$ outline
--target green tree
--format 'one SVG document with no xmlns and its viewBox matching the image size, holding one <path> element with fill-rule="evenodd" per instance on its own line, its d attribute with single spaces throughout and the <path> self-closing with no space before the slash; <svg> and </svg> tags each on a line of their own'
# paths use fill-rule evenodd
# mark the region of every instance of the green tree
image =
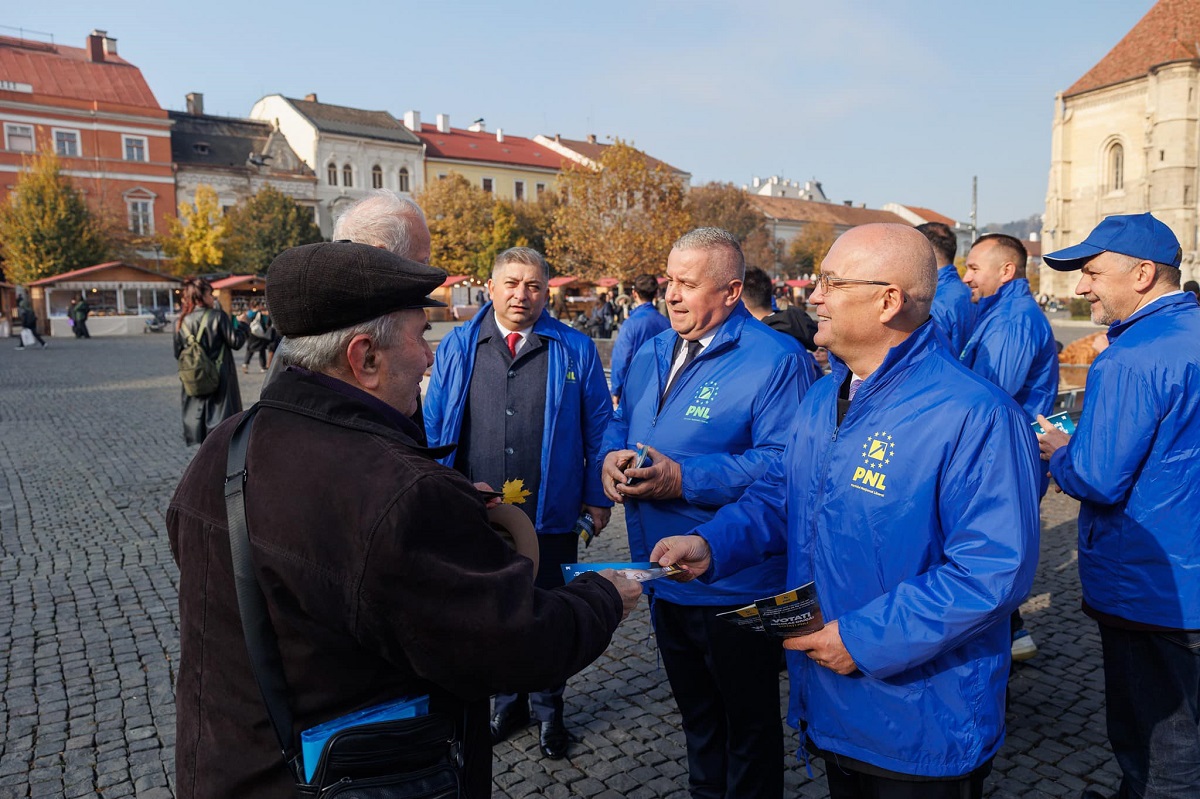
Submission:
<svg viewBox="0 0 1200 799">
<path fill-rule="evenodd" d="M 81 194 L 61 173 L 58 160 L 53 153 L 35 156 L 20 174 L 7 202 L 0 209 L 0 246 L 5 262 L 6 275 L 10 281 L 23 285 L 35 280 L 103 262 L 109 257 L 110 245 L 105 230 L 91 212 Z"/>
<path fill-rule="evenodd" d="M 683 203 L 683 188 L 675 176 L 662 166 L 650 167 L 644 154 L 618 139 L 601 155 L 597 169 L 570 165 L 562 171 L 559 183 L 564 201 L 555 214 L 553 228 L 547 247 L 550 260 L 560 272 L 588 278 L 610 276 L 627 282 L 642 273 L 661 274 L 672 244 L 690 225 L 690 216 Z"/>
<path fill-rule="evenodd" d="M 226 221 L 223 216 L 215 190 L 210 186 L 201 183 L 196 190 L 194 204 L 180 203 L 177 217 L 170 220 L 168 233 L 162 237 L 162 246 L 165 253 L 174 260 L 177 274 L 190 274 L 213 271 L 222 264 L 224 257 L 223 241 L 226 229 Z"/>
<path fill-rule="evenodd" d="M 320 230 L 313 220 L 312 210 L 301 206 L 278 190 L 266 185 L 256 194 L 236 206 L 225 216 L 224 261 L 225 267 L 244 273 L 263 273 L 277 255 L 288 248 L 322 241 Z"/>
<path fill-rule="evenodd" d="M 490 272 L 498 234 L 502 237 L 512 235 L 511 214 L 503 214 L 509 221 L 502 220 L 498 232 L 495 225 L 495 201 L 490 194 L 473 185 L 460 173 L 452 172 L 444 178 L 428 182 L 416 199 L 425 214 L 431 237 L 431 262 L 453 274 L 486 278 Z"/>
</svg>

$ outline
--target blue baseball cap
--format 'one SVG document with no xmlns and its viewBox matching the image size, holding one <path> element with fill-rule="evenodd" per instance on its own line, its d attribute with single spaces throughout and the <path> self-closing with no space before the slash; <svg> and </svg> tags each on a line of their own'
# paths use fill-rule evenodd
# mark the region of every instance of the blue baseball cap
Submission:
<svg viewBox="0 0 1200 799">
<path fill-rule="evenodd" d="M 1136 258 L 1179 268 L 1182 257 L 1182 250 L 1177 238 L 1168 226 L 1149 213 L 1133 215 L 1115 215 L 1107 217 L 1092 231 L 1084 242 L 1043 256 L 1044 262 L 1057 271 L 1071 271 L 1081 269 L 1088 260 L 1104 252 L 1114 252 Z"/>
</svg>

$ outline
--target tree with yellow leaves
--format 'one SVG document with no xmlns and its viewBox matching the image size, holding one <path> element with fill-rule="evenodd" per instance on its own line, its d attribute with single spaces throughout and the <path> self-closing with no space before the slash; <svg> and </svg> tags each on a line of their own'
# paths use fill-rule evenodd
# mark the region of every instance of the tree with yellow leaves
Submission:
<svg viewBox="0 0 1200 799">
<path fill-rule="evenodd" d="M 176 274 L 190 274 L 213 271 L 222 264 L 224 258 L 223 239 L 225 232 L 225 222 L 215 190 L 210 185 L 200 184 L 196 189 L 194 203 L 179 203 L 178 218 L 169 219 L 169 231 L 162 239 L 163 251 L 174 260 Z"/>
<path fill-rule="evenodd" d="M 452 172 L 445 177 L 427 183 L 416 199 L 425 214 L 431 237 L 431 263 L 455 275 L 488 277 L 491 266 L 489 254 L 494 248 L 495 229 L 493 211 L 494 199 L 490 194 L 473 185 L 460 173 Z M 502 219 L 501 229 L 508 227 Z"/>
<path fill-rule="evenodd" d="M 110 239 L 104 227 L 90 211 L 80 192 L 62 175 L 57 157 L 52 153 L 36 156 L 20 173 L 14 189 L 0 210 L 0 250 L 3 254 L 5 275 L 9 281 L 22 285 L 38 279 L 97 264 L 106 260 L 111 250 Z"/>
<path fill-rule="evenodd" d="M 819 273 L 821 263 L 837 237 L 835 230 L 831 224 L 823 222 L 811 222 L 806 224 L 800 234 L 792 243 L 789 249 L 789 253 L 792 259 L 794 273 Z"/>
<path fill-rule="evenodd" d="M 661 164 L 651 168 L 644 154 L 619 139 L 602 154 L 596 169 L 580 165 L 566 166 L 560 176 L 559 187 L 563 202 L 555 212 L 553 228 L 547 244 L 549 259 L 558 272 L 586 278 L 614 277 L 627 282 L 642 273 L 659 274 L 663 272 L 672 243 L 690 227 L 690 215 L 684 207 L 684 191 L 677 178 Z"/>
</svg>

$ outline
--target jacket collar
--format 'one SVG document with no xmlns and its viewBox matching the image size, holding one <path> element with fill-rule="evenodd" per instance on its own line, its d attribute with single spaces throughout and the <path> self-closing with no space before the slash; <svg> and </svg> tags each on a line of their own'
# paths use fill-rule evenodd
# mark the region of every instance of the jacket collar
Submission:
<svg viewBox="0 0 1200 799">
<path fill-rule="evenodd" d="M 335 378 L 300 370 L 286 369 L 264 388 L 259 405 L 295 413 L 338 426 L 392 439 L 432 458 L 443 457 L 453 451 L 455 445 L 428 447 L 424 445 L 424 435 L 416 424 L 398 412 L 388 414 L 376 405 L 378 401 L 363 392 Z"/>
<path fill-rule="evenodd" d="M 1114 322 L 1108 329 L 1107 338 L 1111 343 L 1134 323 L 1153 315 L 1163 313 L 1168 314 L 1177 312 L 1186 307 L 1195 307 L 1197 303 L 1195 296 L 1184 290 L 1178 294 L 1158 298 L 1148 305 L 1140 309 L 1127 319 Z"/>
<path fill-rule="evenodd" d="M 980 300 L 978 304 L 978 315 L 980 319 L 989 314 L 997 306 L 1002 303 L 1006 303 L 1023 296 L 1032 298 L 1028 280 L 1021 278 L 1017 278 L 1001 285 L 995 294 Z"/>
<path fill-rule="evenodd" d="M 531 329 L 535 333 L 541 338 L 552 338 L 558 340 L 563 339 L 563 331 L 569 328 L 549 315 L 545 307 Z M 485 321 L 494 318 L 493 304 L 490 300 L 477 312 L 467 325 L 466 332 L 470 341 L 478 340 L 479 330 Z"/>
<path fill-rule="evenodd" d="M 855 403 L 899 379 L 908 368 L 941 350 L 949 355 L 941 341 L 942 337 L 935 322 L 930 318 L 920 326 L 906 339 L 889 350 L 880 367 L 867 377 L 859 387 L 855 396 Z M 833 384 L 839 387 L 850 373 L 845 363 L 831 356 Z"/>
</svg>

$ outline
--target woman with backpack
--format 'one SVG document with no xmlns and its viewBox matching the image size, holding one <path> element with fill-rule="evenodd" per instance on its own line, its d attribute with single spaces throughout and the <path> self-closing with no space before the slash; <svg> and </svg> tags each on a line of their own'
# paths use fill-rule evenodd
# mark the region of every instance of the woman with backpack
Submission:
<svg viewBox="0 0 1200 799">
<path fill-rule="evenodd" d="M 214 300 L 212 287 L 206 279 L 195 277 L 184 282 L 181 295 L 181 310 L 176 322 L 174 345 L 181 383 L 182 413 L 185 443 L 198 444 L 222 421 L 243 409 L 232 351 L 240 349 L 246 341 L 247 331 L 220 308 Z"/>
</svg>

